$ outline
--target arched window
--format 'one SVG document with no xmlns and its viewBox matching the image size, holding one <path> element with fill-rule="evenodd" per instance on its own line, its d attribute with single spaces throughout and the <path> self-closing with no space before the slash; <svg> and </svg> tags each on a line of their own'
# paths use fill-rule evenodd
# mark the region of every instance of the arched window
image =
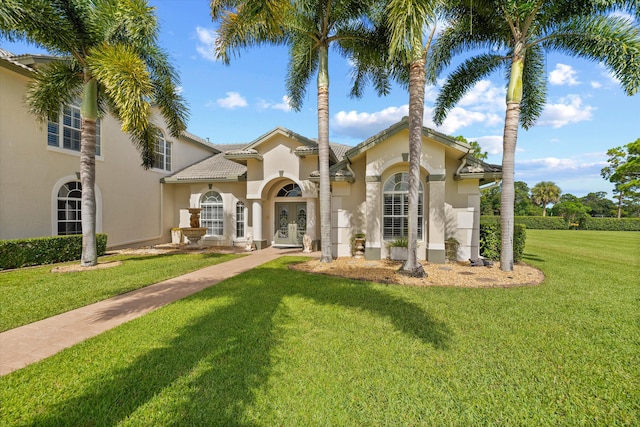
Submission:
<svg viewBox="0 0 640 427">
<path fill-rule="evenodd" d="M 294 183 L 292 183 L 284 186 L 280 189 L 276 196 L 279 197 L 300 197 L 302 196 L 302 192 L 300 186 Z"/>
<path fill-rule="evenodd" d="M 402 172 L 393 175 L 385 182 L 383 190 L 383 240 L 389 240 L 408 236 L 408 180 L 409 176 L 407 172 Z M 422 239 L 423 227 L 423 188 L 420 182 L 419 192 L 418 211 L 418 239 Z"/>
<path fill-rule="evenodd" d="M 224 218 L 223 203 L 221 195 L 214 191 L 209 191 L 201 199 L 201 207 L 202 209 L 200 217 L 201 227 L 207 228 L 206 235 L 213 236 L 219 236 L 223 235 Z"/>
<path fill-rule="evenodd" d="M 81 182 L 73 181 L 63 185 L 58 192 L 57 203 L 57 235 L 63 235 L 82 234 L 81 219 L 81 201 L 82 193 Z"/>
<path fill-rule="evenodd" d="M 246 217 L 245 213 L 246 209 L 245 205 L 242 201 L 238 201 L 236 205 L 236 238 L 245 238 L 245 219 Z"/>
</svg>

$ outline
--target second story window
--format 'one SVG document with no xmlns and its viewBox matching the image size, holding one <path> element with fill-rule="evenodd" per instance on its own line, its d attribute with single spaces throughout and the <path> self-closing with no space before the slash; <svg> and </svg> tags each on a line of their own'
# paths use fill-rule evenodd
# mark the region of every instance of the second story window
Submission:
<svg viewBox="0 0 640 427">
<path fill-rule="evenodd" d="M 158 137 L 157 137 L 154 149 L 154 157 L 153 168 L 169 171 L 171 170 L 171 143 L 166 140 L 161 132 L 158 132 Z"/>
<path fill-rule="evenodd" d="M 65 105 L 57 117 L 52 117 L 48 122 L 48 131 L 47 142 L 49 146 L 78 152 L 80 151 L 82 123 L 79 105 L 76 104 L 72 105 Z M 96 120 L 96 155 L 101 155 L 100 120 Z"/>
</svg>

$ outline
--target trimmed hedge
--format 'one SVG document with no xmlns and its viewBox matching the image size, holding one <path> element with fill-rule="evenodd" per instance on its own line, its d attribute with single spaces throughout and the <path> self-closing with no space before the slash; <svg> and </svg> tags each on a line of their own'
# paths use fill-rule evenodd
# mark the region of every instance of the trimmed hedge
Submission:
<svg viewBox="0 0 640 427">
<path fill-rule="evenodd" d="M 542 229 L 563 230 L 568 229 L 568 225 L 563 217 L 553 217 L 531 216 L 514 216 L 514 224 L 522 224 L 528 229 Z M 500 216 L 481 216 L 481 222 L 500 224 Z"/>
<path fill-rule="evenodd" d="M 640 231 L 640 218 L 605 218 L 587 217 L 581 224 L 580 229 L 587 230 L 614 231 Z"/>
<path fill-rule="evenodd" d="M 0 270 L 24 267 L 29 266 L 62 262 L 77 260 L 81 258 L 82 250 L 82 235 L 69 235 L 67 236 L 58 236 L 0 241 Z M 107 234 L 96 234 L 98 256 L 104 255 L 106 251 L 107 239 Z"/>
<path fill-rule="evenodd" d="M 499 223 L 491 222 L 481 222 L 480 227 L 480 255 L 491 260 L 497 261 L 500 259 L 501 245 L 501 228 Z M 526 240 L 526 227 L 521 224 L 514 224 L 513 261 L 518 262 L 522 259 Z"/>
<path fill-rule="evenodd" d="M 585 217 L 576 229 L 585 230 L 616 231 L 640 231 L 640 218 L 605 218 Z M 570 228 L 571 224 L 568 224 L 563 217 L 519 216 L 515 216 L 513 221 L 517 224 L 522 224 L 528 229 L 566 230 Z M 500 224 L 500 216 L 481 216 L 482 222 Z"/>
</svg>

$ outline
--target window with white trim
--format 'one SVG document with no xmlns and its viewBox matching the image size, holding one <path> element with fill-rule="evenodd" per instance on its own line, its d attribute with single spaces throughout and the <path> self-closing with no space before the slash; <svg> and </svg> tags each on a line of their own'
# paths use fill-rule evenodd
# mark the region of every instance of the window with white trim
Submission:
<svg viewBox="0 0 640 427">
<path fill-rule="evenodd" d="M 290 183 L 282 187 L 277 194 L 276 197 L 301 197 L 302 193 L 301 189 L 299 185 L 294 183 Z"/>
<path fill-rule="evenodd" d="M 409 174 L 405 172 L 395 174 L 386 181 L 383 188 L 383 240 L 390 240 L 408 236 L 408 182 Z M 418 239 L 422 239 L 423 231 L 423 189 L 422 184 L 420 182 L 418 204 Z"/>
<path fill-rule="evenodd" d="M 246 209 L 245 205 L 242 201 L 238 201 L 236 205 L 236 238 L 245 238 L 245 227 Z"/>
<path fill-rule="evenodd" d="M 82 191 L 81 182 L 73 181 L 63 185 L 58 192 L 57 203 L 57 235 L 63 235 L 82 234 L 81 219 L 81 203 Z"/>
<path fill-rule="evenodd" d="M 80 151 L 81 139 L 82 122 L 79 104 L 74 104 L 70 105 L 65 105 L 57 117 L 51 117 L 48 122 L 47 131 L 48 129 L 47 142 L 50 147 L 56 147 L 78 152 Z M 101 131 L 100 120 L 96 120 L 96 155 L 101 155 L 101 139 L 100 135 Z"/>
<path fill-rule="evenodd" d="M 165 139 L 163 134 L 159 130 L 154 147 L 154 157 L 153 168 L 171 171 L 171 143 Z"/>
<path fill-rule="evenodd" d="M 200 216 L 201 227 L 207 228 L 206 235 L 209 236 L 223 236 L 224 216 L 223 203 L 221 195 L 214 191 L 208 191 L 201 199 L 201 206 L 202 210 Z"/>
</svg>

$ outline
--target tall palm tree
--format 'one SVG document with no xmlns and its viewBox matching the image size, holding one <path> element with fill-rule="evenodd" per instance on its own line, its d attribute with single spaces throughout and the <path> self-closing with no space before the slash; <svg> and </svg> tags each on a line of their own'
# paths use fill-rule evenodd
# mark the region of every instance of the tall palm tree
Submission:
<svg viewBox="0 0 640 427">
<path fill-rule="evenodd" d="M 508 77 L 503 145 L 503 177 L 501 207 L 501 270 L 513 271 L 514 187 L 514 158 L 519 124 L 526 129 L 532 127 L 543 110 L 546 99 L 545 51 L 556 51 L 602 63 L 613 72 L 628 95 L 635 95 L 640 85 L 640 38 L 637 25 L 626 18 L 607 12 L 620 9 L 638 14 L 635 1 L 593 0 L 576 1 L 572 0 L 451 0 L 447 12 L 451 25 L 441 34 L 433 52 L 436 74 L 449 65 L 453 57 L 461 53 L 479 49 L 485 51 L 466 60 L 449 75 L 436 101 L 434 117 L 436 123 L 442 123 L 448 112 L 477 82 L 502 66 L 506 68 Z"/>
<path fill-rule="evenodd" d="M 410 2 L 403 0 L 389 0 L 386 5 L 386 14 L 389 33 L 389 61 L 396 70 L 396 75 L 401 81 L 408 77 L 409 103 L 409 144 L 408 219 L 408 257 L 401 270 L 416 276 L 424 277 L 424 270 L 417 260 L 418 218 L 419 189 L 420 177 L 420 163 L 422 143 L 425 86 L 427 81 L 425 67 L 430 47 L 436 28 L 436 9 L 441 2 L 432 0 L 418 0 Z M 425 41 L 425 31 L 428 27 L 432 29 L 427 33 Z"/>
<path fill-rule="evenodd" d="M 21 9 L 12 9 L 13 0 L 0 4 L 0 33 L 6 37 L 29 41 L 51 52 L 57 57 L 38 70 L 27 94 L 27 101 L 32 112 L 44 120 L 58 113 L 62 106 L 80 98 L 82 127 L 81 135 L 80 174 L 82 189 L 81 209 L 83 244 L 81 266 L 89 266 L 97 264 L 95 183 L 96 120 L 107 109 L 121 121 L 122 130 L 128 133 L 141 154 L 143 168 L 152 167 L 157 130 L 151 121 L 152 103 L 157 105 L 166 121 L 171 134 L 176 137 L 184 130 L 187 110 L 182 99 L 175 89 L 178 83 L 177 75 L 157 43 L 158 28 L 153 9 L 147 5 L 145 0 L 24 0 L 20 2 Z"/>
<path fill-rule="evenodd" d="M 218 58 L 229 64 L 231 54 L 245 48 L 267 44 L 285 44 L 289 46 L 290 57 L 286 84 L 291 107 L 297 111 L 301 108 L 310 79 L 317 72 L 317 104 L 320 189 L 321 262 L 333 261 L 331 246 L 331 203 L 329 162 L 329 46 L 335 46 L 339 53 L 347 57 L 360 56 L 362 64 L 368 62 L 363 58 L 372 56 L 373 46 L 372 40 L 379 36 L 378 30 L 367 17 L 371 7 L 375 5 L 374 0 L 274 0 L 270 1 L 256 0 L 210 0 L 212 20 L 220 22 L 216 50 Z M 355 71 L 355 85 L 352 94 L 357 96 L 365 79 L 366 71 Z M 386 84 L 374 76 L 374 84 L 382 90 L 386 89 Z"/>
<path fill-rule="evenodd" d="M 546 216 L 546 208 L 549 203 L 555 203 L 560 199 L 561 190 L 554 182 L 550 181 L 542 181 L 534 186 L 531 190 L 532 196 L 532 201 L 536 204 L 542 206 L 543 210 L 543 217 Z"/>
</svg>

